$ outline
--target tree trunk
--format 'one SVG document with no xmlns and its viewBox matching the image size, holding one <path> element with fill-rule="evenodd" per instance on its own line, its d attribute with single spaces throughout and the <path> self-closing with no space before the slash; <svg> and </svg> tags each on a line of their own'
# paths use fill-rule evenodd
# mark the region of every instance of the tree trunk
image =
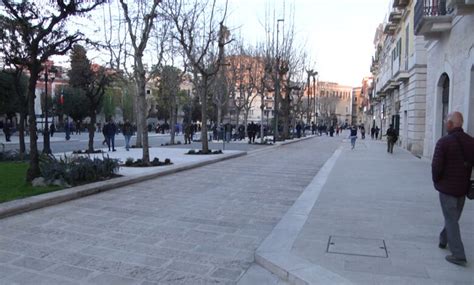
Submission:
<svg viewBox="0 0 474 285">
<path fill-rule="evenodd" d="M 289 139 L 290 137 L 290 124 L 291 126 L 290 117 L 290 102 L 291 90 L 286 92 L 285 105 L 284 127 L 284 135 L 285 139 Z"/>
<path fill-rule="evenodd" d="M 136 83 L 136 92 L 134 100 L 134 103 L 137 116 L 136 117 L 137 136 L 136 141 L 136 145 L 138 148 L 142 148 L 143 147 L 142 140 L 142 132 L 141 117 L 139 99 L 139 93 L 140 95 L 138 83 Z"/>
<path fill-rule="evenodd" d="M 202 115 L 201 122 L 201 132 L 202 152 L 204 153 L 208 153 L 209 151 L 207 132 L 207 102 L 208 82 L 208 78 L 207 76 L 203 76 L 203 86 L 201 86 L 201 117 Z"/>
<path fill-rule="evenodd" d="M 222 107 L 220 103 L 218 103 L 216 104 L 217 108 L 217 120 L 218 124 L 221 124 L 223 122 L 222 117 Z"/>
<path fill-rule="evenodd" d="M 264 135 L 265 137 L 264 130 L 264 96 L 262 93 L 261 98 L 261 115 L 260 128 L 260 132 L 261 144 L 265 143 L 264 142 Z"/>
<path fill-rule="evenodd" d="M 39 65 L 32 68 L 31 73 L 29 80 L 28 87 L 28 116 L 30 139 L 30 162 L 28 170 L 27 169 L 26 180 L 27 182 L 31 182 L 35 178 L 40 177 L 39 158 L 37 144 L 37 132 L 35 110 L 35 89 L 36 83 L 38 79 L 38 74 L 40 69 Z"/>
<path fill-rule="evenodd" d="M 175 96 L 173 96 L 170 108 L 170 144 L 173 145 L 175 144 L 175 128 L 176 124 L 175 107 Z M 177 94 L 172 94 L 175 95 Z"/>
<path fill-rule="evenodd" d="M 145 164 L 150 162 L 149 156 L 148 133 L 148 128 L 146 123 L 147 113 L 146 91 L 145 88 L 145 79 L 140 76 L 137 80 L 137 84 L 139 87 L 138 93 L 139 117 L 140 125 L 142 136 L 142 148 L 143 152 L 142 159 Z"/>
<path fill-rule="evenodd" d="M 245 135 L 247 135 L 247 131 L 248 131 L 247 127 L 248 123 L 248 112 L 249 114 L 248 110 L 244 110 L 244 121 Z"/>
<path fill-rule="evenodd" d="M 237 118 L 236 116 L 236 125 L 238 128 L 240 121 L 240 109 L 237 109 L 236 114 Z"/>
<path fill-rule="evenodd" d="M 90 114 L 90 123 L 88 128 L 89 136 L 88 147 L 88 151 L 89 153 L 93 153 L 94 151 L 94 140 L 96 121 L 97 121 L 96 112 L 94 111 L 93 110 Z"/>
<path fill-rule="evenodd" d="M 25 155 L 26 150 L 25 141 L 25 126 L 26 114 L 23 112 L 20 113 L 19 133 L 19 144 L 20 150 L 19 155 L 21 160 L 23 160 Z"/>
</svg>

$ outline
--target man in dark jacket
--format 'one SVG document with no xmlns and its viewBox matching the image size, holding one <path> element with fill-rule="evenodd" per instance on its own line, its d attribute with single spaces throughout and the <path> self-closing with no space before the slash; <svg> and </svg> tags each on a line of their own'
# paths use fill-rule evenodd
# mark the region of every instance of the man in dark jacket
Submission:
<svg viewBox="0 0 474 285">
<path fill-rule="evenodd" d="M 386 133 L 387 139 L 387 152 L 392 153 L 393 153 L 393 149 L 394 145 L 398 138 L 397 133 L 393 127 L 393 126 L 391 123 Z"/>
<path fill-rule="evenodd" d="M 126 120 L 123 126 L 122 131 L 123 134 L 125 139 L 125 147 L 127 151 L 129 151 L 130 145 L 130 140 L 133 134 L 133 128 L 129 120 Z"/>
<path fill-rule="evenodd" d="M 474 156 L 474 139 L 463 131 L 462 127 L 463 123 L 462 113 L 454 112 L 447 116 L 446 123 L 446 127 L 448 134 L 437 141 L 432 162 L 432 178 L 435 189 L 439 192 L 440 202 L 445 222 L 439 238 L 439 248 L 445 248 L 448 244 L 452 254 L 445 257 L 447 261 L 458 265 L 466 265 L 466 258 L 460 232 L 459 222 L 465 202 L 465 196 L 469 188 L 469 184 Z"/>
<path fill-rule="evenodd" d="M 112 151 L 116 151 L 115 148 L 115 135 L 117 132 L 117 128 L 115 124 L 111 118 L 104 127 L 103 131 L 106 136 L 106 141 L 108 148 L 109 152 L 111 149 L 111 145 L 112 147 Z"/>
</svg>

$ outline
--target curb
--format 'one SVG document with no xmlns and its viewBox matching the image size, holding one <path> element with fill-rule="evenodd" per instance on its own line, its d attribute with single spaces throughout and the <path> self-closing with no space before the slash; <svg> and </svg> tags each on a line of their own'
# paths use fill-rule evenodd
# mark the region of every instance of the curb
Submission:
<svg viewBox="0 0 474 285">
<path fill-rule="evenodd" d="M 291 253 L 291 250 L 295 241 L 306 222 L 310 213 L 314 206 L 326 182 L 327 178 L 332 170 L 342 151 L 340 146 L 326 162 L 297 200 L 258 248 L 255 254 L 255 259 L 256 263 L 284 280 L 293 284 L 352 284 L 350 281 L 339 275 L 318 265 L 312 263 Z"/>
<path fill-rule="evenodd" d="M 179 166 L 171 166 L 171 168 L 158 172 L 141 175 L 136 175 L 125 177 L 121 177 L 109 180 L 97 182 L 48 193 L 8 202 L 0 204 L 0 219 L 38 209 L 62 203 L 68 201 L 77 199 L 91 195 L 136 183 L 179 172 L 192 169 L 211 164 L 247 155 L 247 152 L 242 152 L 238 153 L 230 154 L 213 159 L 205 161 L 184 164 Z"/>
<path fill-rule="evenodd" d="M 303 137 L 298 139 L 288 140 L 277 142 L 274 144 L 265 148 L 262 148 L 254 150 L 248 151 L 248 154 L 251 155 L 266 151 L 272 150 L 272 149 L 280 147 L 286 145 L 300 142 L 302 141 L 311 139 L 317 137 L 313 135 L 309 135 L 311 136 Z"/>
</svg>

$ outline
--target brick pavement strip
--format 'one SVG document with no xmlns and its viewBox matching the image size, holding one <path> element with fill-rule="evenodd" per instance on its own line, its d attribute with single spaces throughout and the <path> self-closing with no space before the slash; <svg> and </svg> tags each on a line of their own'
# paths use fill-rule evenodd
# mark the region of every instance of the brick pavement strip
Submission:
<svg viewBox="0 0 474 285">
<path fill-rule="evenodd" d="M 17 282 L 27 284 L 127 284 L 235 284 L 253 262 L 254 251 L 287 211 L 324 163 L 338 146 L 340 141 L 336 138 L 316 138 L 297 143 L 250 154 L 246 156 L 122 187 L 115 190 L 90 196 L 0 220 L 0 284 Z"/>
</svg>

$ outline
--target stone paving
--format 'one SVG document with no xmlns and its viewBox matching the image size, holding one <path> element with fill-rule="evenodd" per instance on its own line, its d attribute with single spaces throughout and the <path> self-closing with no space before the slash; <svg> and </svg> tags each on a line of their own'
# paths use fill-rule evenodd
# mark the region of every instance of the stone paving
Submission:
<svg viewBox="0 0 474 285">
<path fill-rule="evenodd" d="M 255 250 L 291 206 L 340 143 L 340 138 L 321 137 L 262 151 L 239 158 L 163 177 L 47 208 L 0 220 L 0 284 L 231 284 L 235 284 L 253 263 Z"/>
</svg>

